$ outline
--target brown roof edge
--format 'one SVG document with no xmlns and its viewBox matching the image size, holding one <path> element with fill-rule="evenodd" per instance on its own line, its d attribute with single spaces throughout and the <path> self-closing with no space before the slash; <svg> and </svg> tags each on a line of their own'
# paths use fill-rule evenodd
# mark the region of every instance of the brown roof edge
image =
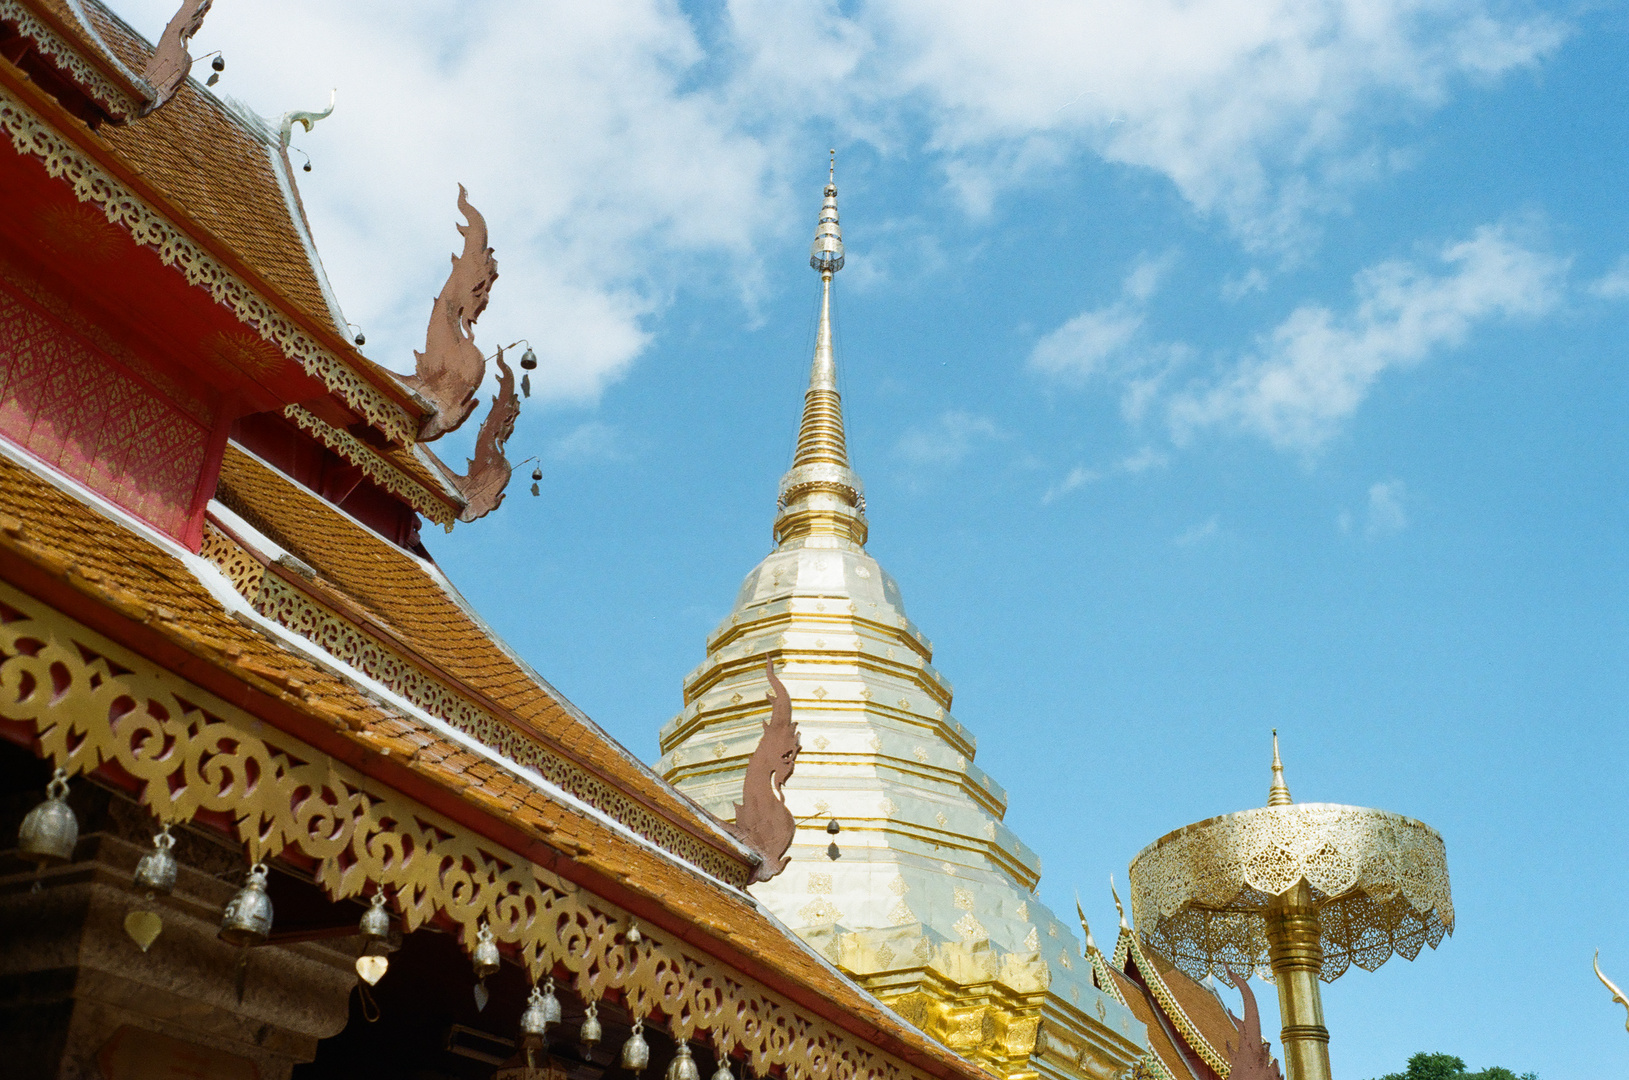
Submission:
<svg viewBox="0 0 1629 1080">
<path fill-rule="evenodd" d="M 62 18 L 52 5 L 32 0 L 14 0 L 53 32 L 74 48 L 81 58 L 117 87 L 129 95 L 138 106 L 152 98 L 152 88 L 111 55 L 94 30 L 75 19 L 71 22 Z M 72 81 L 72 72 L 62 73 Z M 89 96 L 89 88 L 81 87 Z"/>
<path fill-rule="evenodd" d="M 362 355 L 350 341 L 295 302 L 239 258 L 231 247 L 195 220 L 190 214 L 153 188 L 104 141 L 8 61 L 0 62 L 0 85 L 24 99 L 27 105 L 152 207 L 190 235 L 215 258 L 300 327 L 418 422 L 429 416 L 428 407 L 392 374 Z"/>
<path fill-rule="evenodd" d="M 922 1035 L 920 1043 L 906 1037 L 914 1031 L 900 1018 L 898 1032 L 888 1030 L 842 1007 L 834 1000 L 696 926 L 685 917 L 579 863 L 453 789 L 336 731 L 333 718 L 310 708 L 311 704 L 263 680 L 232 674 L 176 626 L 120 603 L 97 585 L 36 556 L 9 534 L 0 533 L 0 577 L 80 622 L 333 757 L 352 768 L 432 807 L 475 833 L 563 876 L 633 913 L 653 927 L 689 943 L 810 1012 L 938 1080 L 992 1080 L 992 1074 Z M 840 975 L 857 996 L 866 993 Z M 789 938 L 788 947 L 806 949 L 802 942 Z"/>
</svg>

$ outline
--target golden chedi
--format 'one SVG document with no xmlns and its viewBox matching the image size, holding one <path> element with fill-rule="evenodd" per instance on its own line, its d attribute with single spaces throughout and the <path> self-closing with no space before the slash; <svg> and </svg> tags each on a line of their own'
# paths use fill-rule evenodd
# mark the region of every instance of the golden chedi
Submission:
<svg viewBox="0 0 1629 1080">
<path fill-rule="evenodd" d="M 774 659 L 801 735 L 801 753 L 783 793 L 799 824 L 786 871 L 751 888 L 764 904 L 838 966 L 939 1041 L 1006 1077 L 1116 1077 L 1141 1056 L 1145 1033 L 1126 1008 L 1095 988 L 1076 937 L 1035 895 L 1041 860 L 1002 824 L 1007 800 L 1003 788 L 974 764 L 975 739 L 950 713 L 952 689 L 931 664 L 932 646 L 906 616 L 899 587 L 865 549 L 867 529 L 862 485 L 848 463 L 832 336 L 831 281 L 844 262 L 834 182 L 828 184 L 810 261 L 823 282 L 820 319 L 795 458 L 780 486 L 774 550 L 747 575 L 732 610 L 707 641 L 707 659 L 684 680 L 684 710 L 662 730 L 659 772 L 724 820 L 733 818 L 748 760 L 770 715 L 765 662 Z"/>
</svg>

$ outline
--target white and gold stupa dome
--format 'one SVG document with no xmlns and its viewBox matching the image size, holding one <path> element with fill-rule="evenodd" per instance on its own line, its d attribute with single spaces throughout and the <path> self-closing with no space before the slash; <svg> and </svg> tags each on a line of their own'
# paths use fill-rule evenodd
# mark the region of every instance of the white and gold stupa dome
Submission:
<svg viewBox="0 0 1629 1080">
<path fill-rule="evenodd" d="M 706 659 L 684 681 L 684 710 L 662 729 L 659 772 L 720 817 L 732 819 L 747 764 L 769 712 L 764 661 L 772 657 L 791 698 L 803 746 L 784 796 L 800 824 L 786 871 L 751 890 L 773 913 L 859 982 L 939 1041 L 1007 1077 L 1113 1077 L 1141 1056 L 1145 1032 L 1127 1009 L 1095 988 L 1076 936 L 1035 896 L 1041 862 L 1003 823 L 1006 791 L 975 764 L 975 738 L 951 714 L 952 688 L 931 664 L 932 646 L 907 616 L 897 583 L 866 551 L 867 527 L 862 485 L 848 463 L 830 317 L 832 280 L 844 262 L 835 183 L 828 183 L 810 261 L 821 277 L 821 313 L 795 457 L 780 485 L 772 551 L 746 577 L 730 613 L 708 638 Z"/>
</svg>

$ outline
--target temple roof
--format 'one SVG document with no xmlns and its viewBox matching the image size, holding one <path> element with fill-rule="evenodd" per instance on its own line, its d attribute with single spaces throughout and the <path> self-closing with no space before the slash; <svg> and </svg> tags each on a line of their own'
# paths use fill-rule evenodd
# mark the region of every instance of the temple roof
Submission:
<svg viewBox="0 0 1629 1080">
<path fill-rule="evenodd" d="M 264 122 L 234 109 L 193 80 L 186 80 L 171 100 L 147 115 L 92 126 L 65 111 L 46 117 L 147 205 L 204 247 L 225 272 L 243 279 L 253 291 L 296 317 L 325 349 L 408 414 L 428 413 L 425 404 L 392 372 L 364 356 L 355 345 L 318 260 L 288 160 L 275 135 Z M 50 59 L 71 75 L 91 72 L 86 60 L 98 60 L 105 69 L 140 70 L 153 47 L 96 0 L 16 0 L 9 14 L 0 11 L 0 22 L 28 23 L 35 35 L 57 41 Z M 195 276 L 206 271 L 194 261 L 187 271 Z"/>
<path fill-rule="evenodd" d="M 113 637 L 140 642 L 142 652 L 222 696 L 264 715 L 280 726 L 505 844 L 525 836 L 537 860 L 544 850 L 563 853 L 549 868 L 568 877 L 587 872 L 592 883 L 649 920 L 738 963 L 749 974 L 863 1039 L 941 1077 L 969 1077 L 970 1065 L 931 1042 L 845 979 L 767 916 L 748 895 L 700 872 L 570 796 L 473 747 L 431 717 L 368 689 L 373 681 L 331 657 L 293 646 L 274 623 L 232 602 L 233 589 L 208 560 L 191 554 L 64 478 L 42 472 L 0 444 L 0 576 Z M 688 806 L 613 745 L 602 747 L 596 759 L 618 769 L 631 790 L 683 810 Z M 382 540 L 348 554 L 364 564 L 387 561 L 393 547 Z M 569 704 L 556 700 L 562 722 L 579 727 L 577 746 L 608 739 L 573 720 Z M 251 466 L 238 462 L 239 482 Z"/>
</svg>

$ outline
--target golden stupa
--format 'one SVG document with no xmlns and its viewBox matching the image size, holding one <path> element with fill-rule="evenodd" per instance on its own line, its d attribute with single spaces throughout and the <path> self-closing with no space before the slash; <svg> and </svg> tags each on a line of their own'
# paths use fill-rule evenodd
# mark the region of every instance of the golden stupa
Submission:
<svg viewBox="0 0 1629 1080">
<path fill-rule="evenodd" d="M 1003 788 L 974 764 L 975 738 L 950 713 L 952 688 L 931 664 L 932 646 L 906 615 L 898 585 L 867 552 L 864 489 L 848 461 L 832 336 L 831 289 L 844 260 L 834 181 L 828 183 L 810 260 L 822 281 L 821 312 L 795 458 L 780 484 L 773 550 L 747 575 L 730 613 L 708 638 L 706 660 L 684 680 L 684 710 L 662 729 L 659 772 L 716 814 L 731 820 L 747 764 L 769 711 L 764 661 L 771 657 L 791 697 L 803 747 L 785 797 L 800 825 L 785 872 L 751 890 L 777 916 L 837 965 L 931 1036 L 1007 1078 L 1117 1077 L 1142 1056 L 1145 1032 L 1126 1007 L 1096 989 L 1074 933 L 1035 897 L 1041 860 L 1002 823 L 1007 799 Z"/>
</svg>

